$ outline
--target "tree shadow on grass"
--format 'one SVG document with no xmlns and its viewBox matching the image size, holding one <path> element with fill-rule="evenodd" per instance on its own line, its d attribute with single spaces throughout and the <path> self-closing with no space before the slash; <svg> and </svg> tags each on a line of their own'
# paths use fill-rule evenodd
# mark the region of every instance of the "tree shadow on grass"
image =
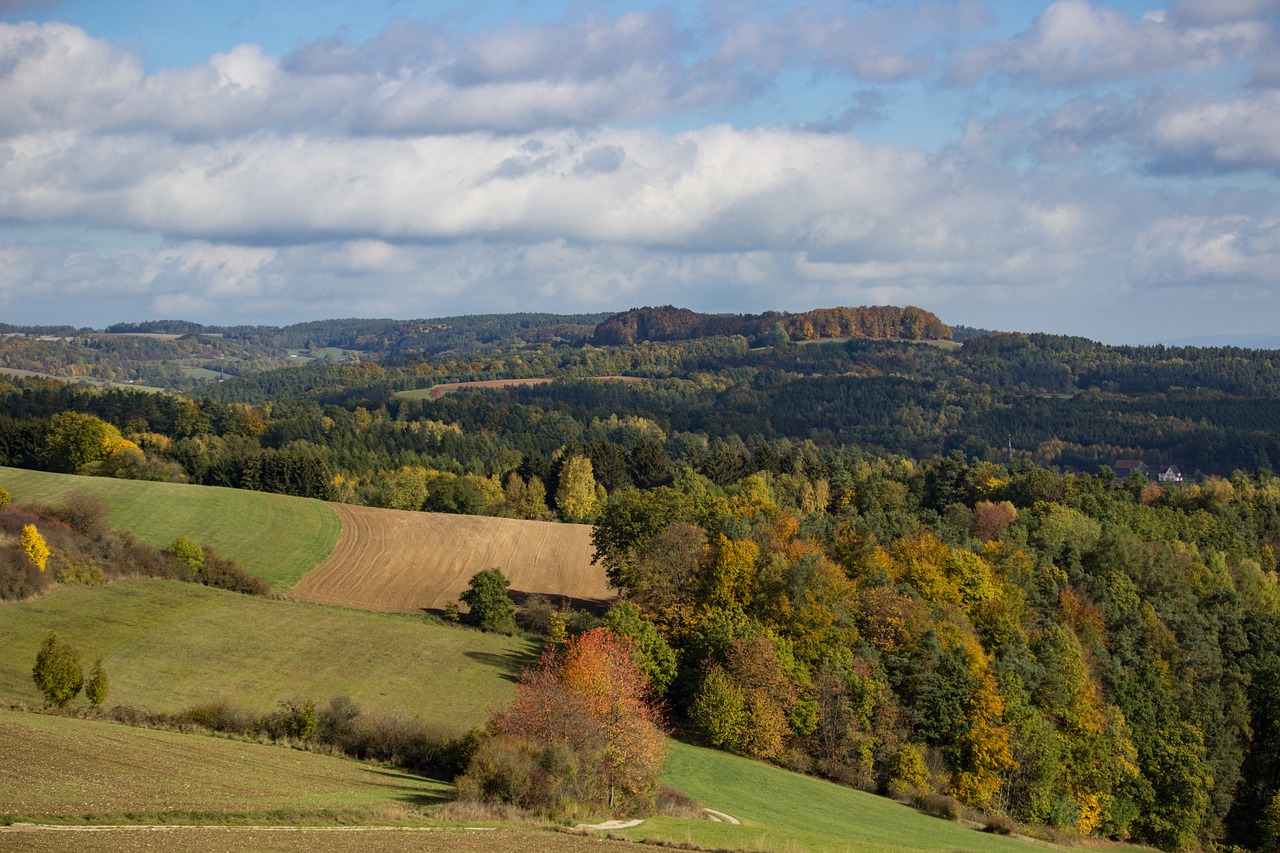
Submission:
<svg viewBox="0 0 1280 853">
<path fill-rule="evenodd" d="M 389 780 L 378 785 L 396 791 L 396 800 L 420 807 L 439 805 L 453 800 L 452 792 L 444 787 L 444 783 L 429 777 L 418 775 L 405 771 L 369 768 L 367 772 L 385 777 Z M 442 786 L 438 788 L 425 789 L 419 785 L 423 782 L 429 782 Z"/>
<path fill-rule="evenodd" d="M 518 683 L 519 677 L 524 670 L 538 662 L 540 656 L 536 649 L 527 649 L 501 653 L 470 651 L 463 652 L 464 656 L 488 666 L 491 666 L 501 671 L 501 679 Z"/>
</svg>

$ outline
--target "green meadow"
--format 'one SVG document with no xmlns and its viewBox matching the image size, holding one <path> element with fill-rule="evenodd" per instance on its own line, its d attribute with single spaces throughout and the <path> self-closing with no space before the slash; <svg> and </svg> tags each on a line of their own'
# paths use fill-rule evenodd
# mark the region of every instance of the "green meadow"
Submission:
<svg viewBox="0 0 1280 853">
<path fill-rule="evenodd" d="M 93 495 L 107 507 L 111 526 L 131 530 L 144 540 L 163 549 L 179 536 L 186 536 L 235 560 L 246 573 L 266 580 L 275 590 L 289 590 L 308 572 L 332 553 L 342 528 L 336 514 L 322 501 L 235 489 L 57 474 L 0 467 L 0 485 L 10 493 L 13 502 L 58 505 L 67 493 L 77 489 Z"/>
<path fill-rule="evenodd" d="M 107 705 L 126 705 L 151 711 L 175 712 L 196 704 L 222 700 L 255 712 L 271 710 L 285 697 L 309 698 L 321 705 L 336 695 L 348 695 L 366 710 L 421 718 L 460 731 L 483 724 L 490 711 L 507 701 L 520 670 L 536 660 L 536 647 L 529 641 L 427 623 L 422 617 L 376 613 L 249 596 L 177 581 L 130 580 L 97 587 L 71 586 L 58 588 L 40 600 L 0 604 L 0 698 L 38 706 L 44 703 L 31 678 L 31 667 L 46 631 L 55 630 L 80 653 L 87 668 L 100 656 L 111 683 Z"/>
<path fill-rule="evenodd" d="M 0 779 L 0 822 L 72 822 L 173 823 L 181 822 L 262 823 L 330 823 L 336 821 L 423 822 L 422 807 L 451 800 L 451 786 L 409 774 L 331 756 L 266 745 L 122 726 L 112 723 L 0 710 L 0 749 L 6 757 Z"/>
<path fill-rule="evenodd" d="M 916 811 L 894 801 L 714 750 L 673 742 L 664 781 L 692 796 L 704 806 L 738 818 L 742 825 L 654 817 L 638 827 L 615 832 L 633 840 L 648 839 L 712 849 L 790 851 L 850 851 L 854 853 L 887 853 L 891 851 L 972 851 L 976 853 L 1011 853 L 1028 850 L 1026 842 L 985 833 Z"/>
</svg>

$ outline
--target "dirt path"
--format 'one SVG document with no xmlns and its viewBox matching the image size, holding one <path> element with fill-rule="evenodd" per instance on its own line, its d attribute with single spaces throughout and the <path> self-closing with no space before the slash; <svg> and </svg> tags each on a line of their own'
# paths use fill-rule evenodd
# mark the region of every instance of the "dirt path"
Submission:
<svg viewBox="0 0 1280 853">
<path fill-rule="evenodd" d="M 486 853 L 497 850 L 535 850 L 550 853 L 578 853 L 585 850 L 632 849 L 629 843 L 534 828 L 216 826 L 68 826 L 18 824 L 0 828 L 0 849 L 25 853 L 61 853 L 70 849 L 85 853 L 133 853 L 137 851 L 171 851 L 175 853 L 206 853 L 210 851 L 260 851 L 264 853 L 441 853 Z"/>
</svg>

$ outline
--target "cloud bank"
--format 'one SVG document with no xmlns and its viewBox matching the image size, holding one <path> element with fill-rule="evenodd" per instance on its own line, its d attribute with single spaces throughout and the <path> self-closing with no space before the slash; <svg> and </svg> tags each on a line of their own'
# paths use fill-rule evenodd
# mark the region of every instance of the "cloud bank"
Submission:
<svg viewBox="0 0 1280 853">
<path fill-rule="evenodd" d="M 1140 17 L 1080 0 L 1045 5 L 1024 30 L 1002 33 L 982 3 L 839 4 L 796 7 L 710 6 L 692 20 L 668 10 L 598 14 L 470 32 L 400 19 L 359 45 L 334 36 L 276 57 L 247 42 L 183 68 L 149 72 L 141 56 L 62 21 L 0 23 L 0 309 L 8 322 L 104 323 L 161 316 L 216 322 L 285 322 L 325 316 L 422 316 L 503 310 L 608 310 L 670 302 L 716 312 L 912 301 L 956 322 L 1139 340 L 1200 331 L 1265 331 L 1259 318 L 1275 307 L 1280 251 L 1279 3 L 1265 1 L 1185 2 Z M 951 129 L 917 142 L 911 126 L 922 110 L 939 112 Z"/>
</svg>

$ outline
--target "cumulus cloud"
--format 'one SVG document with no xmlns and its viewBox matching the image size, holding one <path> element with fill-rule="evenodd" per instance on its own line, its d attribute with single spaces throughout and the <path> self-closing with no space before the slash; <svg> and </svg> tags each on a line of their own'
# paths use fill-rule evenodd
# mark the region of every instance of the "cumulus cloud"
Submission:
<svg viewBox="0 0 1280 853">
<path fill-rule="evenodd" d="M 1163 169 L 1202 169 L 1208 171 L 1232 171 L 1263 168 L 1280 174 L 1280 91 L 1271 90 L 1251 93 L 1228 101 L 1203 101 L 1171 109 L 1160 117 L 1153 130 L 1154 142 L 1158 151 L 1157 166 Z"/>
<path fill-rule="evenodd" d="M 148 73 L 139 56 L 67 24 L 0 24 L 0 209 L 9 224 L 0 243 L 0 307 L 9 321 L 45 322 L 50 309 L 84 312 L 74 323 L 174 315 L 221 322 L 283 322 L 327 316 L 428 316 L 484 310 L 600 310 L 666 302 L 715 311 L 894 302 L 922 304 L 957 322 L 996 326 L 1001 310 L 1080 323 L 1129 294 L 1187 284 L 1234 289 L 1197 311 L 1203 317 L 1268 292 L 1278 260 L 1274 178 L 1280 171 L 1276 34 L 1278 0 L 1181 0 L 1141 18 L 1082 0 L 1052 2 L 1022 34 L 974 45 L 992 22 L 981 1 L 783 5 L 719 0 L 693 18 L 667 10 L 575 16 L 553 25 L 514 23 L 468 33 L 400 19 L 359 44 L 334 35 L 277 57 L 247 42 L 187 67 Z M 779 78 L 813 78 L 792 124 L 726 120 L 776 99 Z M 56 231 L 108 229 L 139 235 L 136 247 L 32 238 L 22 225 Z M 945 140 L 914 144 L 883 130 L 903 110 L 950 127 Z M 1253 192 L 1220 192 L 1204 174 L 1247 171 Z M 974 90 L 935 87 L 945 76 Z"/>
<path fill-rule="evenodd" d="M 1275 46 L 1275 29 L 1260 15 L 1271 2 L 1234 2 L 1235 14 L 1205 15 L 1206 3 L 1184 3 L 1179 16 L 1160 10 L 1135 19 L 1119 10 L 1081 0 L 1057 0 L 1038 15 L 1030 29 L 1007 41 L 986 44 L 970 49 L 959 58 L 951 72 L 957 84 L 969 85 L 989 74 L 1006 74 L 1026 78 L 1042 84 L 1067 87 L 1146 77 L 1172 69 L 1205 68 L 1262 57 Z"/>
<path fill-rule="evenodd" d="M 1135 282 L 1163 287 L 1190 288 L 1218 284 L 1246 285 L 1252 290 L 1269 293 L 1274 287 L 1274 270 L 1280 269 L 1280 220 L 1273 215 L 1260 220 L 1238 215 L 1212 216 L 1184 216 L 1164 217 L 1156 220 L 1142 230 L 1135 243 L 1130 275 Z"/>
</svg>

